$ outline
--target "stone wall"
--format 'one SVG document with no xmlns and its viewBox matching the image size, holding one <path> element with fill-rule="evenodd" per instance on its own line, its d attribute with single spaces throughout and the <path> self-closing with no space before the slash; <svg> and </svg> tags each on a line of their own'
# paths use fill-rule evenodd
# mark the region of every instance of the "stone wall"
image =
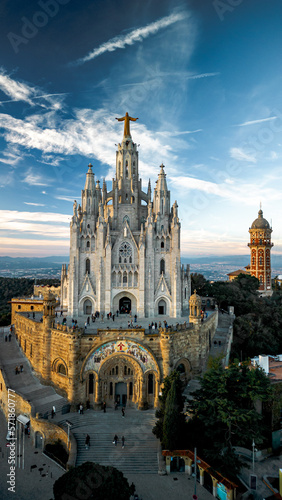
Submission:
<svg viewBox="0 0 282 500">
<path fill-rule="evenodd" d="M 29 298 L 23 299 L 25 298 L 13 298 L 11 301 L 11 323 L 14 324 L 15 322 L 16 314 L 18 313 L 25 312 L 30 313 L 31 317 L 33 312 L 42 312 L 43 308 L 43 300 L 36 300 Z"/>
<path fill-rule="evenodd" d="M 85 402 L 87 398 L 85 380 L 83 369 L 84 364 L 91 352 L 104 343 L 119 339 L 131 340 L 141 344 L 151 352 L 160 370 L 160 385 L 166 376 L 181 365 L 181 369 L 186 371 L 183 381 L 187 381 L 195 375 L 200 374 L 206 363 L 212 340 L 218 323 L 218 312 L 216 311 L 202 322 L 190 323 L 164 329 L 160 329 L 159 333 L 155 333 L 150 335 L 146 334 L 144 329 L 135 329 L 122 330 L 118 329 L 104 330 L 98 330 L 97 334 L 85 334 L 83 329 L 74 329 L 54 323 L 54 319 L 43 317 L 43 323 L 39 323 L 32 319 L 20 314 L 16 314 L 15 329 L 19 342 L 37 374 L 43 382 L 55 386 L 59 393 L 67 397 L 74 407 L 81 401 Z"/>
<path fill-rule="evenodd" d="M 70 432 L 70 440 L 68 445 L 68 436 L 66 431 L 52 422 L 41 419 L 34 415 L 34 409 L 31 403 L 26 400 L 24 396 L 17 392 L 10 390 L 11 396 L 9 400 L 8 393 L 9 393 L 8 384 L 3 368 L 0 372 L 0 408 L 5 416 L 6 420 L 8 420 L 8 404 L 15 403 L 15 413 L 17 418 L 20 414 L 27 416 L 30 420 L 30 427 L 31 431 L 30 436 L 32 440 L 32 444 L 35 445 L 35 437 L 37 432 L 41 434 L 43 441 L 43 448 L 48 444 L 53 444 L 60 439 L 66 450 L 69 449 L 69 458 L 67 468 L 74 467 L 75 465 L 77 450 L 77 445 L 75 439 Z M 8 423 L 7 425 L 7 431 L 8 429 Z M 7 433 L 5 429 L 5 434 Z"/>
</svg>

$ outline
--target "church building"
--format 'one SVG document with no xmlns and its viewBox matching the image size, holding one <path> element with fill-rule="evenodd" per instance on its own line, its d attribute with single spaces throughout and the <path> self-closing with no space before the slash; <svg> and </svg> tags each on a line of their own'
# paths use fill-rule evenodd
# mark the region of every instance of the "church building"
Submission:
<svg viewBox="0 0 282 500">
<path fill-rule="evenodd" d="M 81 205 L 75 201 L 73 207 L 73 215 L 70 226 L 70 259 L 68 269 L 63 264 L 61 284 L 61 305 L 68 310 L 68 315 L 74 317 L 89 316 L 98 312 L 102 314 L 121 312 L 127 312 L 142 318 L 163 315 L 176 318 L 188 314 L 191 291 L 189 265 L 184 269 L 180 262 L 180 227 L 177 202 L 170 204 L 170 197 L 163 165 L 161 165 L 152 200 L 151 185 L 149 181 L 146 193 L 142 188 L 142 181 L 139 176 L 139 162 L 137 146 L 132 139 L 130 131 L 130 121 L 137 121 L 127 114 L 118 121 L 124 121 L 124 135 L 116 153 L 116 174 L 112 181 L 112 189 L 108 192 L 105 179 L 101 188 L 99 180 L 95 181 L 92 165 L 89 164 L 84 190 L 82 190 Z"/>
<path fill-rule="evenodd" d="M 81 205 L 74 203 L 70 229 L 70 259 L 68 270 L 64 264 L 62 273 L 60 306 L 51 292 L 44 293 L 38 311 L 35 299 L 24 303 L 18 299 L 12 299 L 12 316 L 17 339 L 36 374 L 44 383 L 53 385 L 65 396 L 75 409 L 79 402 L 100 409 L 102 401 L 111 406 L 121 404 L 144 409 L 158 406 L 158 397 L 164 380 L 174 369 L 179 371 L 184 386 L 191 377 L 201 373 L 206 364 L 218 322 L 218 310 L 210 311 L 204 318 L 201 311 L 201 299 L 196 292 L 191 296 L 189 265 L 184 269 L 180 262 L 180 226 L 177 203 L 170 205 L 170 196 L 162 164 L 153 194 L 149 182 L 147 192 L 143 191 L 139 172 L 137 147 L 130 135 L 130 120 L 135 120 L 127 114 L 119 121 L 124 121 L 124 135 L 116 153 L 116 175 L 112 182 L 112 188 L 109 192 L 104 180 L 101 188 L 89 164 Z M 120 318 L 110 320 L 109 313 L 117 315 L 117 310 Z"/>
</svg>

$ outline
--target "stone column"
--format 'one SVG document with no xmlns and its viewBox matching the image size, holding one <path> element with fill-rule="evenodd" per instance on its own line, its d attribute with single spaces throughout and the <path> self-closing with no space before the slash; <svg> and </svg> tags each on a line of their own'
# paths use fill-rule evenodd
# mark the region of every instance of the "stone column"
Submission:
<svg viewBox="0 0 282 500">
<path fill-rule="evenodd" d="M 185 473 L 186 473 L 191 476 L 192 474 L 192 459 L 188 458 L 190 457 L 186 457 L 184 458 L 185 462 Z"/>
<path fill-rule="evenodd" d="M 170 350 L 172 342 L 171 338 L 171 334 L 168 333 L 163 330 L 162 329 L 160 343 L 163 360 L 163 376 L 164 378 L 168 376 L 169 375 L 171 370 L 170 365 Z"/>
<path fill-rule="evenodd" d="M 154 398 L 154 407 L 158 407 L 158 405 L 159 399 L 158 401 L 159 393 L 159 378 L 154 374 L 155 379 L 154 390 L 155 391 Z"/>
<path fill-rule="evenodd" d="M 68 396 L 69 400 L 74 404 L 75 403 L 77 388 L 77 366 L 76 364 L 80 349 L 80 344 L 79 340 L 77 336 L 72 336 L 69 342 L 69 360 L 68 375 L 69 379 Z"/>
<path fill-rule="evenodd" d="M 170 474 L 170 468 L 171 458 L 170 456 L 166 456 L 166 470 L 167 474 Z"/>
<path fill-rule="evenodd" d="M 213 487 L 213 496 L 216 497 L 217 497 L 217 486 L 218 480 L 216 478 L 212 477 Z"/>
<path fill-rule="evenodd" d="M 227 490 L 227 500 L 233 500 L 233 491 L 234 490 L 231 489 Z"/>
<path fill-rule="evenodd" d="M 200 485 L 202 485 L 203 487 L 204 483 L 204 469 L 199 466 L 197 467 L 199 467 L 200 475 Z"/>
<path fill-rule="evenodd" d="M 142 410 L 143 409 L 146 402 L 146 395 L 145 378 L 143 374 L 142 374 L 139 379 L 139 396 L 138 405 L 138 409 Z"/>
</svg>

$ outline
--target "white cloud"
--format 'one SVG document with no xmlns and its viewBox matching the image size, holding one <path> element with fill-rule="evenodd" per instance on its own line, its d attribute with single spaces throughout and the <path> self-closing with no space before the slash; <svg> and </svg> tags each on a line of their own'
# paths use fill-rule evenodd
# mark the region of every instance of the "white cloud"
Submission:
<svg viewBox="0 0 282 500">
<path fill-rule="evenodd" d="M 42 206 L 42 207 L 46 205 L 44 204 L 29 202 L 24 202 L 24 204 L 34 206 Z"/>
<path fill-rule="evenodd" d="M 262 119 L 253 120 L 251 121 L 247 121 L 237 125 L 239 127 L 241 127 L 256 124 L 271 121 L 276 119 L 277 118 L 275 115 L 274 117 L 270 117 Z"/>
<path fill-rule="evenodd" d="M 26 233 L 55 238 L 65 238 L 69 240 L 69 228 L 64 226 L 47 224 L 44 224 L 29 222 L 18 221 L 14 220 L 8 222 L 0 220 L 0 231 L 9 231 L 9 233 L 13 232 L 22 233 Z"/>
<path fill-rule="evenodd" d="M 24 179 L 21 181 L 30 185 L 37 186 L 47 186 L 46 182 L 44 181 L 40 175 L 36 174 L 33 173 L 31 167 L 26 173 Z"/>
<path fill-rule="evenodd" d="M 115 115 L 109 113 L 107 109 L 102 108 L 95 111 L 88 109 L 74 110 L 75 118 L 61 121 L 53 116 L 52 128 L 43 128 L 42 121 L 45 125 L 45 116 L 36 115 L 29 116 L 28 120 L 20 120 L 5 114 L 0 114 L 0 125 L 4 130 L 4 136 L 7 142 L 31 149 L 37 149 L 43 151 L 43 162 L 47 155 L 57 154 L 68 155 L 74 155 L 78 154 L 89 158 L 90 162 L 94 158 L 98 159 L 101 163 L 110 167 L 111 172 L 105 172 L 105 176 L 111 180 L 115 168 L 115 143 L 117 139 L 117 135 L 121 137 L 123 132 L 123 127 L 115 121 Z M 155 167 L 163 161 L 173 165 L 177 158 L 173 152 L 174 146 L 173 142 L 167 143 L 142 124 L 138 124 L 138 139 L 141 145 L 142 159 L 140 163 L 140 170 L 146 180 L 152 173 L 152 158 L 156 158 Z M 30 169 L 25 177 L 24 182 L 36 185 L 47 185 L 46 181 Z M 161 150 L 163 158 L 158 158 Z M 134 136 L 134 124 L 132 130 Z"/>
<path fill-rule="evenodd" d="M 204 78 L 217 76 L 221 73 L 217 72 L 212 72 L 214 73 L 205 73 L 199 74 L 188 76 L 186 76 L 186 79 L 193 79 L 191 80 L 198 79 Z"/>
<path fill-rule="evenodd" d="M 247 153 L 241 148 L 234 147 L 230 149 L 230 156 L 235 159 L 239 161 L 245 161 L 253 163 L 256 163 L 256 157 Z"/>
<path fill-rule="evenodd" d="M 69 251 L 69 245 L 68 241 L 64 239 L 60 240 L 42 239 L 30 239 L 30 237 L 27 239 L 23 238 L 5 237 L 0 237 L 0 254 L 4 256 L 6 255 L 13 256 L 26 256 L 30 257 L 33 256 L 37 257 L 51 255 L 67 255 Z"/>
<path fill-rule="evenodd" d="M 173 137 L 181 135 L 193 134 L 196 133 L 204 131 L 201 129 L 196 129 L 198 130 L 188 131 L 174 131 L 176 132 L 165 131 L 157 132 L 157 134 L 166 137 Z"/>
<path fill-rule="evenodd" d="M 188 12 L 181 12 L 177 13 L 175 12 L 152 23 L 140 28 L 133 30 L 125 35 L 119 35 L 109 40 L 98 47 L 94 49 L 88 54 L 84 57 L 76 61 L 76 64 L 82 64 L 99 56 L 107 52 L 111 52 L 116 50 L 125 48 L 128 45 L 132 45 L 137 42 L 142 42 L 146 38 L 151 35 L 155 34 L 160 30 L 165 28 L 173 24 L 182 20 L 188 16 Z"/>
<path fill-rule="evenodd" d="M 17 221 L 24 221 L 48 223 L 51 222 L 58 223 L 62 223 L 69 224 L 70 219 L 70 215 L 60 214 L 61 213 L 43 212 L 23 212 L 11 210 L 0 210 L 0 221 L 6 223 Z"/>
<path fill-rule="evenodd" d="M 29 86 L 24 83 L 18 82 L 14 80 L 9 76 L 5 74 L 5 73 L 2 67 L 0 70 L 0 88 L 6 95 L 10 97 L 12 101 L 23 101 L 33 105 L 32 98 L 36 92 L 35 88 Z"/>
<path fill-rule="evenodd" d="M 281 190 L 267 187 L 267 177 L 262 177 L 259 183 L 255 185 L 251 183 L 244 182 L 237 179 L 226 179 L 223 183 L 219 184 L 190 177 L 178 176 L 170 176 L 170 181 L 177 190 L 179 198 L 183 196 L 186 200 L 189 191 L 200 191 L 206 194 L 206 202 L 209 203 L 210 199 L 209 197 L 213 195 L 231 202 L 252 206 L 259 206 L 262 195 L 264 199 L 269 199 L 278 201 L 282 200 L 282 195 Z M 249 196 L 251 192 L 253 196 Z"/>
<path fill-rule="evenodd" d="M 80 199 L 80 196 L 76 197 L 72 196 L 55 196 L 56 199 L 71 202 L 73 203 L 75 199 L 78 200 Z"/>
<path fill-rule="evenodd" d="M 7 102 L 22 101 L 27 103 L 32 106 L 39 105 L 45 108 L 50 107 L 53 109 L 57 110 L 62 108 L 62 97 L 67 94 L 65 93 L 42 94 L 42 90 L 40 88 L 28 85 L 28 84 L 23 82 L 17 81 L 6 74 L 5 70 L 2 68 L 0 68 L 0 90 L 7 96 L 11 99 L 7 101 L 0 101 L 0 104 L 3 104 Z M 34 100 L 39 100 L 40 98 L 44 102 L 34 102 Z"/>
</svg>

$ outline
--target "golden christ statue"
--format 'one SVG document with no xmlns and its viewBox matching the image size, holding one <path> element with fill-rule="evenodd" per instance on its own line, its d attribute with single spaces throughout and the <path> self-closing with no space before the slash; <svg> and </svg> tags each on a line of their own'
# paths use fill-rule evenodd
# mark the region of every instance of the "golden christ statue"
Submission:
<svg viewBox="0 0 282 500">
<path fill-rule="evenodd" d="M 128 136 L 131 137 L 130 130 L 130 121 L 135 121 L 139 119 L 137 118 L 129 117 L 128 112 L 126 112 L 125 116 L 120 118 L 115 118 L 119 121 L 124 121 L 124 136 Z"/>
</svg>

